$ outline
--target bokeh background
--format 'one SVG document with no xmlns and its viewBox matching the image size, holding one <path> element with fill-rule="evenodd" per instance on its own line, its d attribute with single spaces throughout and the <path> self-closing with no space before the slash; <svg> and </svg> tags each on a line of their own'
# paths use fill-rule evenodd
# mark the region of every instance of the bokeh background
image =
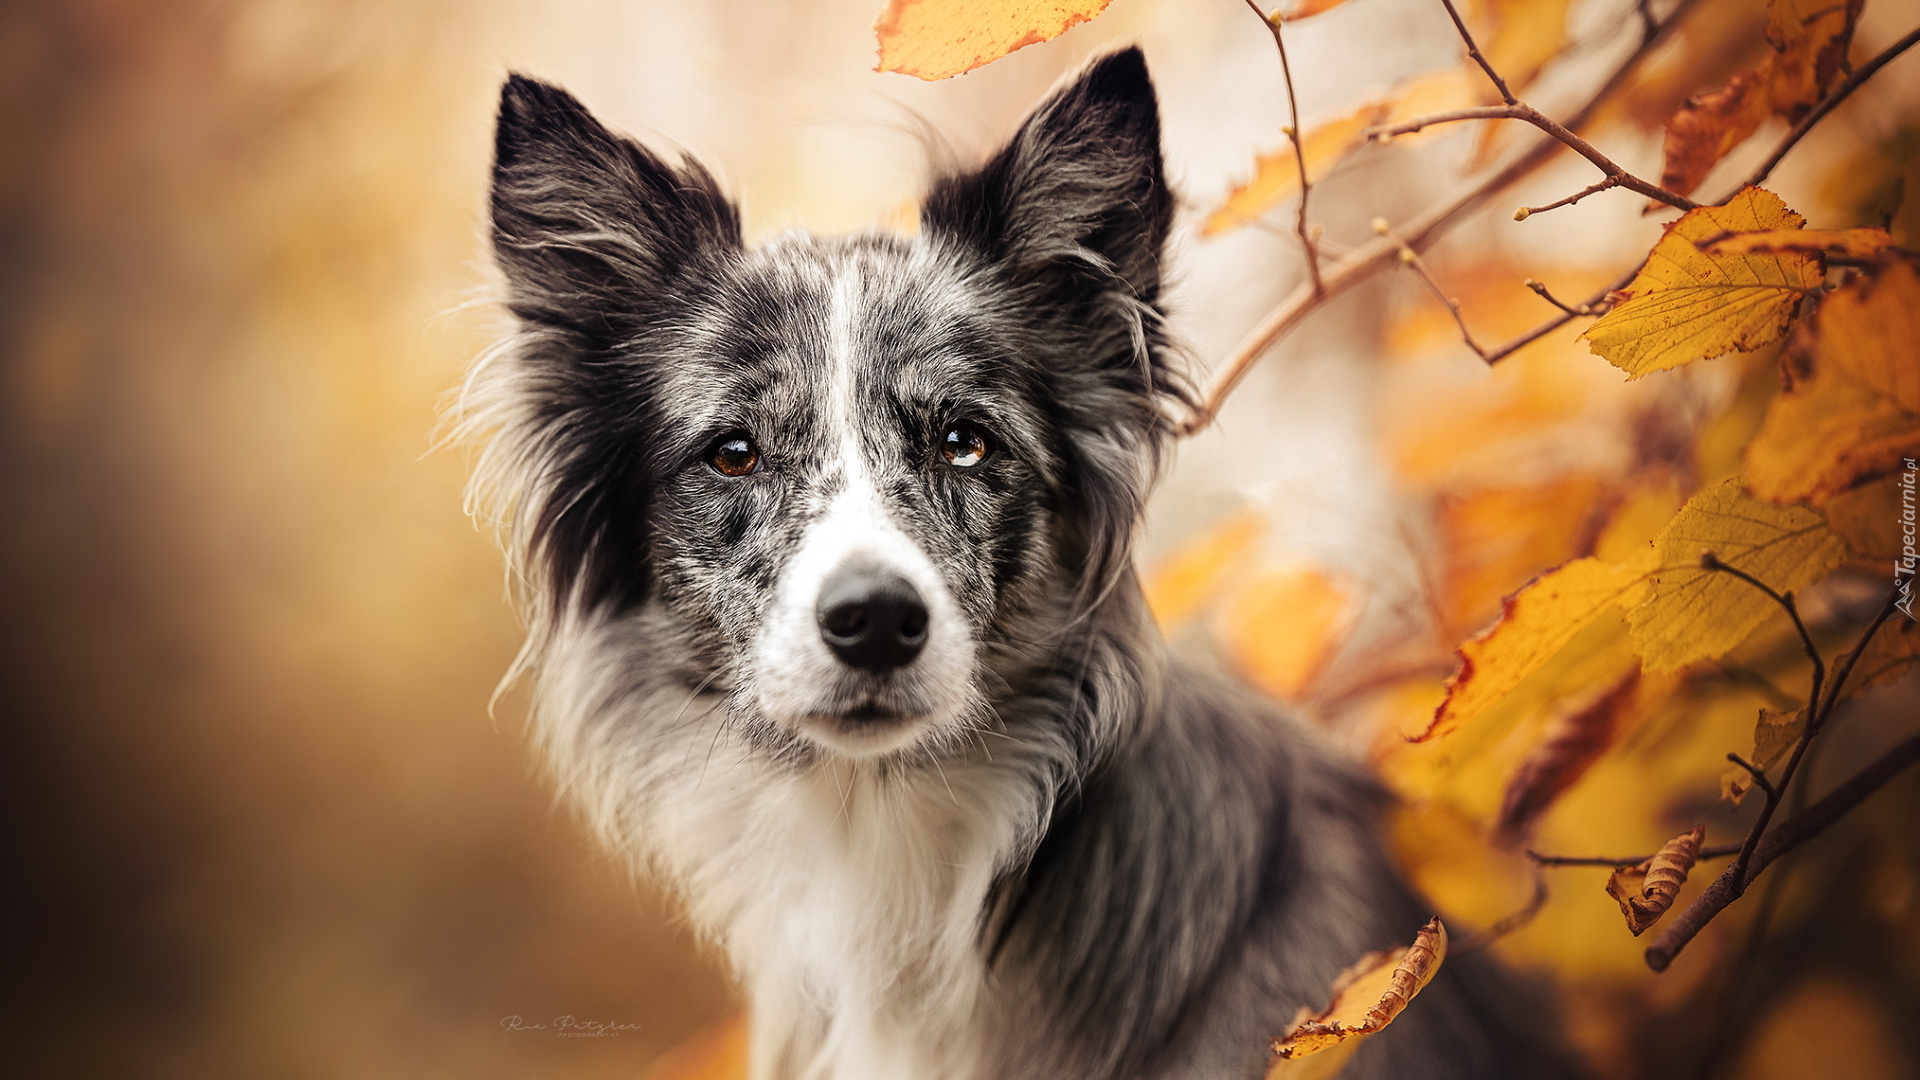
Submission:
<svg viewBox="0 0 1920 1080">
<path fill-rule="evenodd" d="M 977 159 L 1066 71 L 1116 43 L 1143 42 L 1164 97 L 1167 151 L 1185 203 L 1177 323 L 1203 371 L 1298 277 L 1298 255 L 1278 229 L 1250 227 L 1202 244 L 1193 229 L 1286 122 L 1269 43 L 1238 0 L 1119 0 L 1104 18 L 965 77 L 934 85 L 872 72 L 874 0 L 461 0 L 16 0 L 0 8 L 0 792 L 7 849 L 0 1052 L 11 1075 L 98 1077 L 626 1077 L 734 1008 L 724 976 L 654 891 L 594 847 L 549 793 L 522 735 L 523 693 L 488 702 L 519 641 L 495 547 L 462 513 L 463 452 L 435 445 L 450 389 L 499 327 L 482 236 L 493 96 L 508 69 L 562 82 L 612 125 L 701 157 L 741 197 L 750 234 L 903 222 L 932 163 Z M 1150 516 L 1143 560 L 1166 581 L 1234 564 L 1257 586 L 1222 609 L 1205 588 L 1157 594 L 1183 649 L 1235 666 L 1329 718 L 1361 678 L 1423 626 L 1400 671 L 1425 676 L 1498 596 L 1569 553 L 1535 545 L 1462 584 L 1453 627 L 1432 624 L 1435 545 L 1473 551 L 1589 507 L 1649 436 L 1632 419 L 1650 414 L 1597 359 L 1573 376 L 1493 386 L 1497 400 L 1546 410 L 1559 439 L 1521 444 L 1499 513 L 1460 508 L 1458 429 L 1422 421 L 1492 384 L 1403 278 L 1364 287 L 1323 314 L 1247 382 L 1216 429 L 1185 447 Z M 1458 44 L 1434 3 L 1367 0 L 1301 27 L 1293 40 L 1304 116 L 1333 116 L 1406 74 L 1455 64 Z M 1583 204 L 1531 239 L 1481 222 L 1434 257 L 1477 268 L 1566 259 L 1631 264 L 1659 232 L 1624 199 Z M 1470 147 L 1448 156 L 1377 156 L 1315 204 L 1331 239 L 1355 242 L 1375 214 L 1401 219 L 1453 180 Z M 1910 1070 L 1914 997 L 1860 1007 L 1858 980 L 1818 999 L 1887 1077 Z M 1864 152 L 1909 137 L 1920 79 L 1890 70 L 1874 106 L 1845 109 L 1808 156 Z M 1733 362 L 1665 384 L 1689 424 L 1736 400 L 1745 369 Z M 1318 603 L 1340 655 L 1247 632 Z M 1798 209 L 1842 211 L 1847 197 L 1788 167 L 1779 186 Z M 1609 941 L 1591 968 L 1630 998 L 1633 943 Z M 1914 20 L 1913 3 L 1871 10 L 1861 37 L 1883 41 Z M 1587 181 L 1573 166 L 1548 172 L 1516 201 L 1544 201 Z M 620 1024 L 617 1038 L 557 1038 L 555 1017 Z M 1577 5 L 1576 29 L 1603 40 L 1620 5 Z M 1752 32 L 1759 7 L 1726 2 L 1709 25 Z M 1364 748 L 1379 725 L 1328 720 L 1335 737 Z M 1642 163 L 1658 153 L 1657 135 L 1621 135 Z M 1556 76 L 1576 86 L 1587 60 L 1574 54 Z"/>
</svg>

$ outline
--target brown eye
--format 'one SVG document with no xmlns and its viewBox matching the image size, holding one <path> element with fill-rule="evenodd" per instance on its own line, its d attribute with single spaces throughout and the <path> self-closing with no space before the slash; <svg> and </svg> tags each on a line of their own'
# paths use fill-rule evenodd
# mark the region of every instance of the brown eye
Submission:
<svg viewBox="0 0 1920 1080">
<path fill-rule="evenodd" d="M 716 471 L 728 477 L 742 477 L 755 472 L 759 462 L 759 450 L 752 438 L 744 432 L 735 431 L 722 436 L 712 446 L 709 452 L 709 462 Z"/>
<path fill-rule="evenodd" d="M 949 428 L 944 437 L 942 451 L 944 459 L 951 465 L 958 468 L 970 468 L 978 465 L 988 457 L 992 449 L 992 443 L 983 431 L 972 423 L 960 422 Z"/>
</svg>

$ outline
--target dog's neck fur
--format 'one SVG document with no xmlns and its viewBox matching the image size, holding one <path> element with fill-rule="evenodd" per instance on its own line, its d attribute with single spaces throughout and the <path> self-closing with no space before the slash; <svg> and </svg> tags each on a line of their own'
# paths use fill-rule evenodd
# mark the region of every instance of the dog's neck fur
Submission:
<svg viewBox="0 0 1920 1080">
<path fill-rule="evenodd" d="M 755 1076 L 910 1078 L 986 1075 L 983 1057 L 1003 1020 L 989 971 L 998 902 L 1043 838 L 1066 788 L 1145 726 L 1164 664 L 1156 636 L 1138 630 L 1145 611 L 1137 583 L 1128 575 L 1091 614 L 1060 624 L 1055 668 L 1017 658 L 1032 651 L 1008 646 L 998 674 L 1010 691 L 994 703 L 996 722 L 969 744 L 858 762 L 824 756 L 784 761 L 739 735 L 718 695 L 691 694 L 684 680 L 658 679 L 603 663 L 606 639 L 650 634 L 647 615 L 586 618 L 553 638 L 540 665 L 538 728 L 562 781 L 614 848 L 628 853 L 673 885 L 699 930 L 724 949 L 752 1003 Z"/>
</svg>

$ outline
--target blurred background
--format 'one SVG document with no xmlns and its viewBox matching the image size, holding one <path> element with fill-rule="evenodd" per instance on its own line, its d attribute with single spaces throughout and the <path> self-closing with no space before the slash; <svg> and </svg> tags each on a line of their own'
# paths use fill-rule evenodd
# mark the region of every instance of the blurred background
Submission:
<svg viewBox="0 0 1920 1080">
<path fill-rule="evenodd" d="M 906 221 L 932 162 L 977 160 L 1064 74 L 1104 48 L 1141 41 L 1163 96 L 1167 152 L 1184 201 L 1177 322 L 1202 373 L 1299 277 L 1299 253 L 1274 225 L 1198 240 L 1198 222 L 1278 139 L 1285 114 L 1270 41 L 1238 0 L 1118 0 L 1100 21 L 938 85 L 872 72 L 874 0 L 461 0 L 16 0 L 0 8 L 0 365 L 0 787 L 8 865 L 0 938 L 10 1000 L 0 1012 L 0 1054 L 12 1075 L 96 1077 L 628 1077 L 735 1008 L 724 975 L 655 892 L 593 846 L 548 790 L 523 737 L 524 693 L 488 702 L 520 639 L 493 542 L 462 515 L 463 452 L 434 446 L 449 391 L 498 330 L 482 215 L 494 95 L 509 69 L 559 81 L 613 126 L 704 160 L 741 199 L 751 235 Z M 1364 286 L 1322 314 L 1247 381 L 1216 428 L 1185 446 L 1149 517 L 1144 555 L 1162 617 L 1183 650 L 1244 671 L 1359 751 L 1427 699 L 1357 699 L 1398 677 L 1438 685 L 1454 642 L 1489 619 L 1499 596 L 1579 549 L 1528 531 L 1614 499 L 1652 432 L 1695 429 L 1728 408 L 1770 356 L 1629 386 L 1565 334 L 1548 368 L 1484 370 L 1407 279 Z M 1403 76 L 1455 65 L 1459 45 L 1435 3 L 1364 0 L 1299 28 L 1292 39 L 1304 118 L 1341 115 Z M 1458 232 L 1433 258 L 1468 282 L 1558 265 L 1575 282 L 1604 281 L 1644 252 L 1660 228 L 1625 197 L 1564 210 L 1554 232 L 1515 233 L 1505 206 Z M 1368 159 L 1315 197 L 1332 245 L 1359 243 L 1373 215 L 1401 220 L 1453 182 L 1477 148 L 1467 142 Z M 1578 921 L 1544 934 L 1588 958 L 1583 968 L 1543 945 L 1515 956 L 1556 964 L 1619 1016 L 1586 1036 L 1604 1042 L 1656 1014 L 1618 1001 L 1683 1001 L 1653 986 L 1603 896 L 1611 937 L 1588 942 Z M 1835 975 L 1814 998 L 1888 1076 L 1912 1075 L 1914 1001 Z M 1920 78 L 1890 69 L 1872 105 L 1844 110 L 1805 158 L 1911 154 Z M 1573 100 L 1627 20 L 1599 0 L 1573 8 L 1571 31 L 1597 43 L 1541 77 L 1541 101 Z M 1843 216 L 1855 198 L 1790 165 L 1777 185 L 1798 210 Z M 1703 41 L 1757 32 L 1761 6 L 1713 5 Z M 1459 424 L 1515 434 L 1496 485 Z M 1650 169 L 1659 141 L 1625 111 L 1610 145 Z M 1915 21 L 1911 1 L 1870 9 L 1860 37 L 1882 43 Z M 1543 202 L 1587 182 L 1573 165 L 1548 170 L 1510 201 Z M 1658 845 L 1655 816 L 1570 842 Z M 1467 299 L 1517 332 L 1543 313 L 1506 314 L 1523 291 Z M 620 1025 L 615 1038 L 560 1038 L 556 1017 Z M 1895 918 L 1911 969 L 1920 967 L 1910 896 Z M 1701 86 L 1751 58 L 1723 42 Z M 1646 116 L 1699 88 L 1674 75 Z"/>
</svg>

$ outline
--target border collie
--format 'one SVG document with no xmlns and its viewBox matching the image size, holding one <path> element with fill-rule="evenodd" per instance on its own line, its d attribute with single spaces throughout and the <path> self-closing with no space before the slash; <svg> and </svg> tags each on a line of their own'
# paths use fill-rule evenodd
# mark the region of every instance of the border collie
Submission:
<svg viewBox="0 0 1920 1080">
<path fill-rule="evenodd" d="M 701 932 L 722 947 L 750 1002 L 752 1075 L 803 1080 L 1255 1078 L 1298 1006 L 1324 1003 L 1334 976 L 1368 950 L 1410 941 L 1430 912 L 1394 872 L 1378 834 L 1379 790 L 1271 704 L 1168 657 L 1132 570 L 1131 538 L 1188 390 L 1172 364 L 1161 298 L 1172 199 L 1162 166 L 1156 98 L 1138 49 L 1107 55 L 1044 103 L 982 168 L 936 180 L 921 208 L 919 234 L 743 243 L 737 210 L 698 163 L 670 163 L 603 126 L 563 90 L 514 75 L 500 97 L 491 197 L 492 240 L 517 332 L 479 362 L 465 394 L 465 428 L 483 442 L 473 496 L 505 533 L 531 630 L 518 670 L 535 675 L 535 729 L 560 786 L 609 844 L 669 884 Z M 1444 1078 L 1568 1075 L 1508 977 L 1480 957 L 1462 956 L 1350 1066 L 1349 1077 Z"/>
</svg>

